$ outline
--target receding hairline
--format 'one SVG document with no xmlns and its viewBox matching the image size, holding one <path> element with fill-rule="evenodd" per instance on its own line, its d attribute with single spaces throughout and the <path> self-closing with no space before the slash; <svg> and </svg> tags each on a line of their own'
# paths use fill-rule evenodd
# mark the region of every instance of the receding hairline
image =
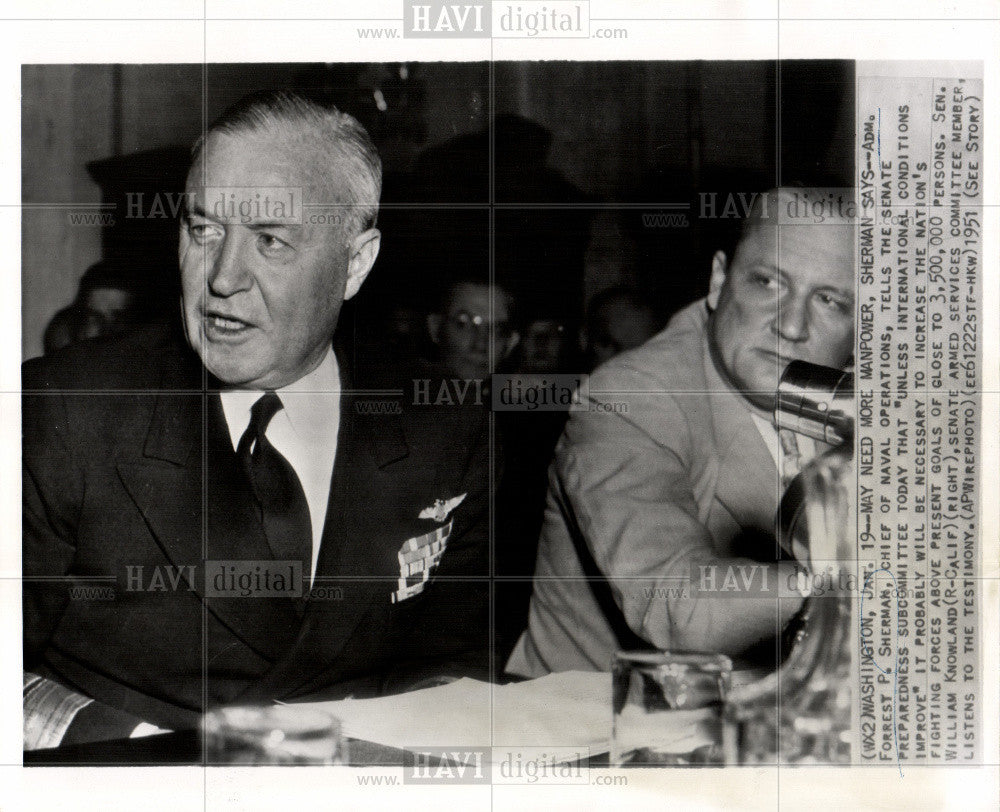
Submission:
<svg viewBox="0 0 1000 812">
<path fill-rule="evenodd" d="M 765 226 L 818 225 L 834 225 L 852 226 L 856 216 L 855 195 L 852 187 L 814 187 L 793 185 L 772 188 L 756 196 L 742 223 L 737 245 Z"/>
<path fill-rule="evenodd" d="M 514 305 L 516 301 L 515 295 L 502 283 L 495 281 L 491 283 L 485 280 L 465 279 L 456 279 L 446 282 L 442 287 L 442 294 L 440 299 L 442 310 L 446 310 L 448 305 L 452 303 L 461 288 L 471 288 L 480 290 L 491 296 L 498 294 L 505 296 L 510 306 Z"/>
<path fill-rule="evenodd" d="M 308 189 L 327 189 L 335 194 L 322 196 L 319 200 L 307 200 L 303 202 L 322 204 L 344 204 L 350 195 L 335 193 L 343 184 L 338 182 L 338 169 L 349 160 L 340 154 L 331 157 L 330 151 L 321 139 L 301 138 L 296 141 L 291 141 L 275 131 L 248 130 L 220 130 L 208 132 L 188 171 L 187 184 L 191 183 L 193 175 L 203 163 L 208 146 L 212 140 L 223 139 L 232 142 L 246 142 L 253 140 L 263 148 L 276 148 L 274 165 L 286 162 L 299 165 L 302 169 L 302 184 L 296 184 Z"/>
<path fill-rule="evenodd" d="M 322 105 L 290 91 L 275 91 L 244 98 L 213 122 L 192 147 L 192 172 L 200 159 L 209 140 L 216 135 L 273 137 L 289 144 L 300 144 L 314 149 L 315 163 L 324 168 L 328 186 L 338 199 L 329 202 L 352 207 L 348 217 L 358 232 L 376 225 L 382 179 L 381 159 L 367 131 L 354 117 L 334 107 Z M 304 159 L 314 157 L 304 153 Z"/>
</svg>

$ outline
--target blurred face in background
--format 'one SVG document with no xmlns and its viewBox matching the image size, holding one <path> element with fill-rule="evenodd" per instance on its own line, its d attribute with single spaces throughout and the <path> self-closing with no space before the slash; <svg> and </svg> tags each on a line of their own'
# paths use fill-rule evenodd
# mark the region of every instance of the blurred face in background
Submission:
<svg viewBox="0 0 1000 812">
<path fill-rule="evenodd" d="M 660 326 L 649 307 L 641 307 L 626 298 L 616 298 L 602 305 L 594 317 L 595 330 L 589 338 L 590 350 L 594 364 L 600 364 L 625 351 L 640 346 L 657 333 Z"/>
<path fill-rule="evenodd" d="M 446 374 L 463 379 L 482 379 L 488 377 L 516 345 L 519 337 L 511 325 L 513 302 L 509 294 L 499 289 L 475 282 L 460 282 L 453 285 L 442 312 L 428 315 L 428 328 L 432 341 L 437 345 L 439 361 Z"/>
<path fill-rule="evenodd" d="M 523 359 L 521 372 L 540 374 L 558 372 L 567 348 L 568 334 L 564 324 L 554 319 L 537 319 L 528 324 L 521 342 L 521 351 Z"/>
<path fill-rule="evenodd" d="M 781 374 L 790 361 L 799 360 L 839 369 L 848 365 L 854 346 L 854 229 L 848 221 L 838 220 L 815 224 L 778 224 L 764 220 L 741 238 L 730 264 L 722 251 L 714 256 L 708 304 L 714 311 L 709 325 L 710 346 L 717 369 L 756 407 L 770 411 Z"/>
<path fill-rule="evenodd" d="M 87 308 L 98 314 L 110 324 L 127 321 L 135 298 L 131 291 L 122 288 L 98 286 L 88 291 L 84 303 Z"/>
</svg>

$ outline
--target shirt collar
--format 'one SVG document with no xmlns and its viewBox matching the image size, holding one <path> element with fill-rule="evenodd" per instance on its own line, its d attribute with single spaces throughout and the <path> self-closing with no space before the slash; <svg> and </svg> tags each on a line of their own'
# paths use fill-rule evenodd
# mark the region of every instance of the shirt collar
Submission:
<svg viewBox="0 0 1000 812">
<path fill-rule="evenodd" d="M 339 367 L 332 346 L 318 367 L 307 375 L 277 391 L 281 399 L 293 428 L 301 438 L 314 433 L 315 428 L 331 418 L 330 403 L 339 401 L 340 392 Z"/>
<path fill-rule="evenodd" d="M 276 391 L 282 401 L 283 410 L 297 436 L 307 438 L 323 433 L 323 427 L 331 421 L 335 427 L 339 422 L 339 410 L 331 408 L 331 401 L 334 406 L 338 405 L 341 389 L 339 365 L 332 345 L 319 365 L 308 374 Z M 251 407 L 264 394 L 264 390 L 241 390 L 221 391 L 220 396 L 234 448 L 238 445 L 239 440 L 249 423 Z"/>
</svg>

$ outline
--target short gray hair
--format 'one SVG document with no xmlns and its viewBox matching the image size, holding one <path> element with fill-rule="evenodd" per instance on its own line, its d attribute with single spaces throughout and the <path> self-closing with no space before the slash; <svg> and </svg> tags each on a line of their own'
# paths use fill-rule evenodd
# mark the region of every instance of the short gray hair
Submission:
<svg viewBox="0 0 1000 812">
<path fill-rule="evenodd" d="M 347 232 L 353 236 L 376 225 L 382 177 L 381 159 L 366 130 L 354 117 L 331 106 L 323 106 L 291 91 L 282 90 L 250 95 L 237 102 L 213 122 L 192 147 L 192 164 L 199 159 L 208 135 L 216 132 L 229 134 L 270 132 L 296 138 L 311 137 L 327 146 L 334 161 L 339 161 L 350 208 Z"/>
</svg>

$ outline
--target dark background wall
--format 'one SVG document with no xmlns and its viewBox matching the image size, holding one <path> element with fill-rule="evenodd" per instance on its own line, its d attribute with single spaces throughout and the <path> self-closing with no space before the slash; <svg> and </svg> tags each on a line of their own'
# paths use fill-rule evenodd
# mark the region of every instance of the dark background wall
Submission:
<svg viewBox="0 0 1000 812">
<path fill-rule="evenodd" d="M 389 198 L 422 152 L 461 136 L 487 132 L 492 114 L 516 114 L 548 130 L 547 166 L 578 192 L 591 219 L 578 305 L 599 289 L 621 282 L 642 283 L 659 292 L 657 278 L 689 277 L 703 236 L 645 233 L 635 224 L 642 205 L 695 199 L 698 190 L 770 186 L 780 179 L 819 177 L 850 184 L 853 164 L 853 68 L 851 63 L 697 62 L 530 63 L 486 63 L 200 65 L 27 65 L 22 70 L 22 187 L 23 213 L 22 281 L 23 357 L 39 355 L 43 329 L 53 314 L 72 300 L 83 271 L 110 252 L 122 254 L 148 276 L 169 275 L 174 264 L 170 223 L 145 223 L 160 228 L 157 236 L 123 220 L 123 192 L 150 187 L 180 169 L 186 149 L 207 123 L 234 101 L 255 90 L 291 86 L 310 89 L 358 116 L 373 134 L 385 161 Z M 116 202 L 114 230 L 75 222 L 70 215 L 102 202 Z M 147 159 L 118 159 L 145 152 Z M 387 215 L 385 243 L 392 242 Z"/>
</svg>

